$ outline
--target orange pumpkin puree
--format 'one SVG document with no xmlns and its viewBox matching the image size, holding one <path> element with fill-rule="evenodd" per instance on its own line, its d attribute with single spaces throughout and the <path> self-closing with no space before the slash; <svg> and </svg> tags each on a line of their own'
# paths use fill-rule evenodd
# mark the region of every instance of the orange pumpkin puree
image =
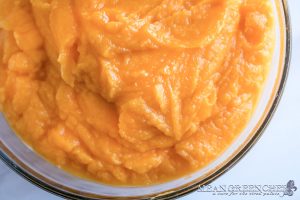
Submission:
<svg viewBox="0 0 300 200">
<path fill-rule="evenodd" d="M 273 8 L 269 0 L 72 0 L 0 0 L 0 107 L 13 129 L 37 152 L 55 165 L 82 177 L 109 184 L 126 185 L 144 185 L 160 183 L 184 176 L 204 167 L 218 157 L 233 141 L 248 123 L 257 101 L 268 73 L 273 54 L 274 36 Z"/>
</svg>

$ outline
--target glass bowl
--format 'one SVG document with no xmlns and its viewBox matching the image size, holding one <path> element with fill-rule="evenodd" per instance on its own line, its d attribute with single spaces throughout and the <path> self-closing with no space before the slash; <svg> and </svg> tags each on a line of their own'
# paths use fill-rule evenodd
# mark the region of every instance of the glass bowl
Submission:
<svg viewBox="0 0 300 200">
<path fill-rule="evenodd" d="M 233 143 L 221 156 L 206 167 L 192 174 L 170 182 L 151 186 L 141 187 L 124 187 L 110 186 L 81 179 L 59 169 L 46 161 L 37 154 L 28 146 L 22 142 L 10 128 L 2 115 L 0 113 L 0 156 L 5 163 L 13 170 L 37 186 L 50 192 L 65 198 L 72 199 L 167 199 L 176 198 L 194 191 L 200 187 L 211 182 L 228 170 L 244 156 L 260 137 L 267 126 L 278 104 L 283 91 L 288 72 L 290 56 L 291 38 L 291 34 L 288 9 L 286 0 L 272 0 L 275 15 L 276 39 L 276 45 L 269 76 L 257 107 L 252 117 L 247 126 L 239 136 Z"/>
</svg>

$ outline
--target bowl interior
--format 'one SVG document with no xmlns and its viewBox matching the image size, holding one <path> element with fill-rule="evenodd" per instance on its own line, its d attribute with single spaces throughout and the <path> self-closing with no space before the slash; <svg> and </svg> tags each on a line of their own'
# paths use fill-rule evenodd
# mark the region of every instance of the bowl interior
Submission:
<svg viewBox="0 0 300 200">
<path fill-rule="evenodd" d="M 274 102 L 277 97 L 278 91 L 284 77 L 284 62 L 286 45 L 285 41 L 286 35 L 282 27 L 286 27 L 285 21 L 284 10 L 282 3 L 276 0 L 272 0 L 275 15 L 276 39 L 276 46 L 269 74 L 262 95 L 255 111 L 250 121 L 247 126 L 240 135 L 228 149 L 216 160 L 206 167 L 192 174 L 176 180 L 162 184 L 145 187 L 114 187 L 93 182 L 81 179 L 69 174 L 50 164 L 38 155 L 28 146 L 21 141 L 12 131 L 7 124 L 2 114 L 0 116 L 0 143 L 1 157 L 14 169 L 30 180 L 42 187 L 70 198 L 78 196 L 93 198 L 102 197 L 137 197 L 174 196 L 179 195 L 180 191 L 186 192 L 193 189 L 192 186 L 196 184 L 202 185 L 224 172 L 229 163 L 236 161 L 242 154 L 246 152 L 245 147 L 253 144 L 255 135 L 260 135 L 267 122 L 271 112 L 274 106 Z"/>
</svg>

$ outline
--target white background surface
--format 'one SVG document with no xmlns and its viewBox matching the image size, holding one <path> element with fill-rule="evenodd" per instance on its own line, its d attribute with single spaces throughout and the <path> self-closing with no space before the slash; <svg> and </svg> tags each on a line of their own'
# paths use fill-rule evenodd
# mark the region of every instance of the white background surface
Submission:
<svg viewBox="0 0 300 200">
<path fill-rule="evenodd" d="M 210 193 L 205 193 L 195 192 L 181 199 L 184 200 L 196 200 L 200 199 L 209 200 L 213 199 L 216 200 L 220 199 L 237 200 L 242 199 L 247 200 L 264 199 L 262 200 L 285 199 L 293 200 L 300 199 L 300 106 L 300 0 L 288 0 L 290 9 L 293 33 L 293 53 L 289 76 L 284 94 L 278 109 L 269 126 L 257 144 L 252 149 L 237 165 L 224 175 L 212 183 L 213 186 L 222 185 L 250 184 L 271 185 L 275 184 L 280 185 L 285 184 L 290 180 L 294 180 L 298 190 L 290 197 L 286 196 L 282 198 L 277 196 L 262 197 L 254 196 L 234 196 L 218 197 L 214 196 Z M 52 195 L 30 184 L 10 170 L 0 161 L 0 200 L 61 200 L 61 198 Z"/>
</svg>

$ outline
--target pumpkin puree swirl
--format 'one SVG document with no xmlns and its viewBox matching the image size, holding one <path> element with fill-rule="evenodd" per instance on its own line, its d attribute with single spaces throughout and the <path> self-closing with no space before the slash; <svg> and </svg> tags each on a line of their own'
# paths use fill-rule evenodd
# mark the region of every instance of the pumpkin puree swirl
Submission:
<svg viewBox="0 0 300 200">
<path fill-rule="evenodd" d="M 76 175 L 109 184 L 126 185 L 142 185 L 155 184 L 175 179 L 203 168 L 221 155 L 240 133 L 247 124 L 254 110 L 269 70 L 273 54 L 274 36 L 273 8 L 269 0 L 59 0 L 0 0 L 0 108 L 15 131 L 37 152 L 52 163 Z"/>
</svg>

